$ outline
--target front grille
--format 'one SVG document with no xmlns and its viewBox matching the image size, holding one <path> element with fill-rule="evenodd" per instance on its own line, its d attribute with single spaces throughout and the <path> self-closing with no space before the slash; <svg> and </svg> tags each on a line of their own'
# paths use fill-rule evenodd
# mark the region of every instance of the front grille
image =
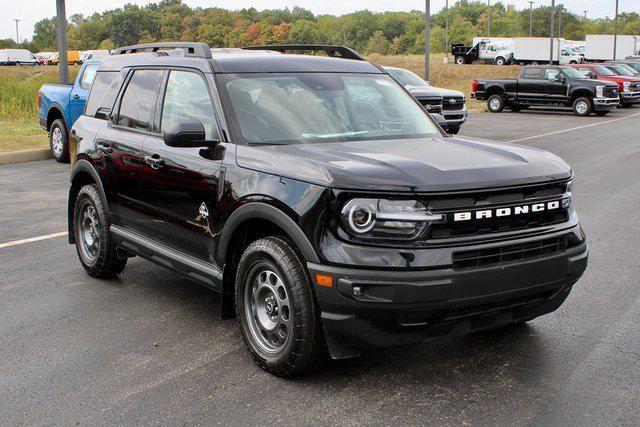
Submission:
<svg viewBox="0 0 640 427">
<path fill-rule="evenodd" d="M 441 99 L 420 99 L 419 101 L 425 108 L 428 112 L 433 113 L 441 113 L 443 108 Z"/>
<path fill-rule="evenodd" d="M 443 100 L 442 106 L 444 111 L 450 111 L 461 110 L 464 108 L 465 102 L 464 98 L 460 97 L 444 97 Z"/>
<path fill-rule="evenodd" d="M 463 221 L 454 221 L 455 213 L 470 212 L 474 213 L 479 210 L 503 208 L 543 202 L 561 200 L 567 190 L 567 182 L 523 187 L 512 189 L 486 191 L 450 196 L 434 196 L 424 201 L 433 213 L 444 213 L 448 220 L 441 224 L 432 224 L 427 232 L 426 239 L 431 240 L 466 237 L 524 230 L 561 223 L 569 220 L 569 209 L 563 208 L 535 212 L 531 211 L 525 214 L 501 216 Z"/>
<path fill-rule="evenodd" d="M 607 97 L 614 98 L 618 97 L 618 90 L 617 88 L 609 87 L 605 87 L 604 92 L 604 96 Z"/>
<path fill-rule="evenodd" d="M 532 242 L 515 244 L 487 249 L 464 251 L 454 253 L 452 259 L 454 269 L 470 269 L 502 265 L 545 257 L 565 250 L 566 246 L 566 238 L 562 236 Z"/>
</svg>

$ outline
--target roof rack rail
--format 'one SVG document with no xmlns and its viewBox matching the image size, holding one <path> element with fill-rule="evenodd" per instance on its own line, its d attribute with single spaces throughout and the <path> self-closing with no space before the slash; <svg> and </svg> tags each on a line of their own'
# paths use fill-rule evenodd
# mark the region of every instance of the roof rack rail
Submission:
<svg viewBox="0 0 640 427">
<path fill-rule="evenodd" d="M 156 52 L 162 49 L 184 49 L 184 56 L 203 58 L 208 59 L 212 58 L 211 49 L 206 43 L 188 42 L 158 42 L 154 43 L 142 44 L 120 47 L 115 50 L 114 55 L 134 53 L 145 52 Z"/>
<path fill-rule="evenodd" d="M 329 57 L 339 57 L 347 59 L 360 60 L 366 60 L 358 52 L 346 46 L 330 45 L 313 45 L 301 44 L 299 45 L 276 45 L 252 46 L 242 47 L 246 50 L 269 50 L 281 52 L 283 53 L 291 51 L 324 51 Z"/>
</svg>

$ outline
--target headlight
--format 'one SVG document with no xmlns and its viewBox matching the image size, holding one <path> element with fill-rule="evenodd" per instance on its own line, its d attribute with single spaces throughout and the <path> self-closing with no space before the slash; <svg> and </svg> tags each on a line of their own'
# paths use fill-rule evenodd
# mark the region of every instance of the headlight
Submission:
<svg viewBox="0 0 640 427">
<path fill-rule="evenodd" d="M 444 221 L 445 217 L 443 214 L 432 214 L 421 202 L 413 200 L 403 200 L 369 199 L 360 198 L 351 200 L 342 207 L 341 216 L 342 225 L 345 230 L 356 237 L 364 239 L 402 239 L 411 240 L 419 237 L 426 228 L 432 223 Z"/>
<path fill-rule="evenodd" d="M 626 81 L 627 82 L 623 82 L 623 91 L 625 92 L 629 92 L 630 90 L 630 82 Z"/>
<path fill-rule="evenodd" d="M 572 199 L 572 193 L 573 181 L 569 181 L 567 185 L 565 192 L 562 199 L 561 206 L 564 209 L 568 209 L 572 211 L 573 200 Z"/>
<path fill-rule="evenodd" d="M 599 98 L 603 98 L 604 96 L 604 88 L 606 87 L 600 85 L 596 87 L 596 97 Z"/>
</svg>

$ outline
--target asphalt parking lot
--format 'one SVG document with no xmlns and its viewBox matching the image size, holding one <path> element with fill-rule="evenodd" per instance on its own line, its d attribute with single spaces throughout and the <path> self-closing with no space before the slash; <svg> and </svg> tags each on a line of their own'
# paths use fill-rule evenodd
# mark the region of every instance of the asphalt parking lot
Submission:
<svg viewBox="0 0 640 427">
<path fill-rule="evenodd" d="M 328 363 L 319 373 L 293 379 L 279 379 L 261 371 L 246 353 L 236 322 L 217 318 L 217 294 L 141 259 L 133 259 L 117 281 L 98 281 L 86 275 L 77 260 L 75 250 L 62 235 L 28 243 L 21 240 L 65 232 L 68 166 L 49 161 L 0 166 L 0 421 L 0 425 L 31 424 L 161 423 L 230 424 L 400 423 L 473 424 L 613 424 L 636 425 L 640 424 L 640 216 L 640 108 L 615 111 L 607 117 L 578 118 L 569 113 L 532 111 L 497 114 L 474 114 L 463 128 L 462 135 L 511 141 L 552 151 L 571 163 L 576 173 L 575 202 L 591 244 L 590 267 L 561 310 L 523 326 L 476 334 L 454 341 L 439 340 L 410 347 L 371 352 L 358 359 Z"/>
</svg>

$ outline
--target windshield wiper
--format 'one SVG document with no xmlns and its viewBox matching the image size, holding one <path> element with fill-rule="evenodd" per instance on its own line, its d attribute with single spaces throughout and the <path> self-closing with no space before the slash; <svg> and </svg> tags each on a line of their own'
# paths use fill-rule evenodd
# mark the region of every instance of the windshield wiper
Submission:
<svg viewBox="0 0 640 427">
<path fill-rule="evenodd" d="M 364 134 L 369 133 L 369 131 L 349 131 L 347 132 L 327 134 L 302 134 L 303 137 L 308 138 L 336 138 L 343 137 L 356 136 Z"/>
</svg>

